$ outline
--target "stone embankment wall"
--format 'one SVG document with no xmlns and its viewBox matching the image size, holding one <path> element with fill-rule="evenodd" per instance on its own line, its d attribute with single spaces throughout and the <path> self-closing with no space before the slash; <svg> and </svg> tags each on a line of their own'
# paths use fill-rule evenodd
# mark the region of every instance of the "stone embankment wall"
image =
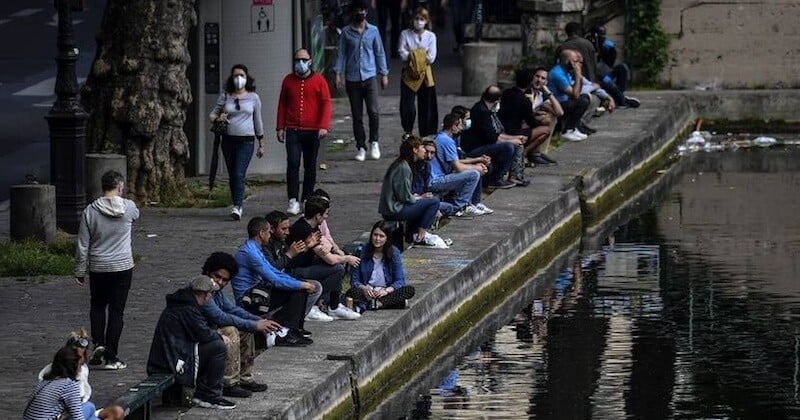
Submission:
<svg viewBox="0 0 800 420">
<path fill-rule="evenodd" d="M 670 64 L 661 77 L 676 88 L 795 88 L 800 86 L 800 74 L 796 70 L 800 64 L 800 31 L 797 24 L 800 19 L 800 2 L 792 0 L 771 0 L 757 1 L 741 0 L 719 1 L 671 0 L 662 2 L 662 25 L 671 38 L 670 51 Z"/>
</svg>

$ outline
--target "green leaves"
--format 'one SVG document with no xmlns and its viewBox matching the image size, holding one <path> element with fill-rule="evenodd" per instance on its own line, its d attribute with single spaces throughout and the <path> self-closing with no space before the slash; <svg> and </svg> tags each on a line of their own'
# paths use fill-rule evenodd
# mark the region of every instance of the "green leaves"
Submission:
<svg viewBox="0 0 800 420">
<path fill-rule="evenodd" d="M 634 68 L 641 72 L 644 77 L 643 83 L 656 83 L 658 76 L 668 63 L 668 54 L 669 40 L 660 23 L 660 0 L 637 0 L 632 7 L 629 33 L 626 42 L 627 56 Z"/>
</svg>

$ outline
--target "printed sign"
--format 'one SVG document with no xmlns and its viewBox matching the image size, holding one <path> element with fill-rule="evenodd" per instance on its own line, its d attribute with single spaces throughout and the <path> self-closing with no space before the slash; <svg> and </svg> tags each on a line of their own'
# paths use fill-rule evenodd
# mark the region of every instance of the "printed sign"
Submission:
<svg viewBox="0 0 800 420">
<path fill-rule="evenodd" d="M 269 6 L 273 5 L 273 0 L 252 0 L 252 5 L 255 6 Z"/>
<path fill-rule="evenodd" d="M 273 32 L 275 23 L 274 18 L 274 7 L 269 0 L 270 5 L 255 5 L 256 1 L 267 1 L 265 0 L 253 0 L 254 5 L 251 7 L 251 33 L 258 33 Z"/>
</svg>

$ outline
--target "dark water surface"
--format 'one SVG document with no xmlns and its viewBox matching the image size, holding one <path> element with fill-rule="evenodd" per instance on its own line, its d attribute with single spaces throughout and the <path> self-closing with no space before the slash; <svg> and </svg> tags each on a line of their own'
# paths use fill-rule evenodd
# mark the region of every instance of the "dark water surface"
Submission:
<svg viewBox="0 0 800 420">
<path fill-rule="evenodd" d="M 689 158 L 671 190 L 649 209 L 611 231 L 602 248 L 582 250 L 555 279 L 549 279 L 543 293 L 488 340 L 463 358 L 452 372 L 408 410 L 413 418 L 546 418 L 565 419 L 674 418 L 800 418 L 800 154 L 797 150 L 769 149 L 708 154 Z"/>
</svg>

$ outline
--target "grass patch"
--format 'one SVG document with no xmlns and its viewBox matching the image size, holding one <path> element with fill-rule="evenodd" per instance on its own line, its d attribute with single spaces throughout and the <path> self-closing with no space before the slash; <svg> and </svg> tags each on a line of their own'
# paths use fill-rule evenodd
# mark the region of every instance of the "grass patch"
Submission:
<svg viewBox="0 0 800 420">
<path fill-rule="evenodd" d="M 209 190 L 208 183 L 204 181 L 195 180 L 191 180 L 186 182 L 187 195 L 165 200 L 160 204 L 165 207 L 188 208 L 213 208 L 230 206 L 232 203 L 229 190 L 226 182 L 217 181 L 213 190 Z"/>
<path fill-rule="evenodd" d="M 51 275 L 72 275 L 74 271 L 74 263 L 75 241 L 73 237 L 59 232 L 55 242 L 49 245 L 32 239 L 20 242 L 6 241 L 0 242 L 0 277 Z"/>
</svg>

